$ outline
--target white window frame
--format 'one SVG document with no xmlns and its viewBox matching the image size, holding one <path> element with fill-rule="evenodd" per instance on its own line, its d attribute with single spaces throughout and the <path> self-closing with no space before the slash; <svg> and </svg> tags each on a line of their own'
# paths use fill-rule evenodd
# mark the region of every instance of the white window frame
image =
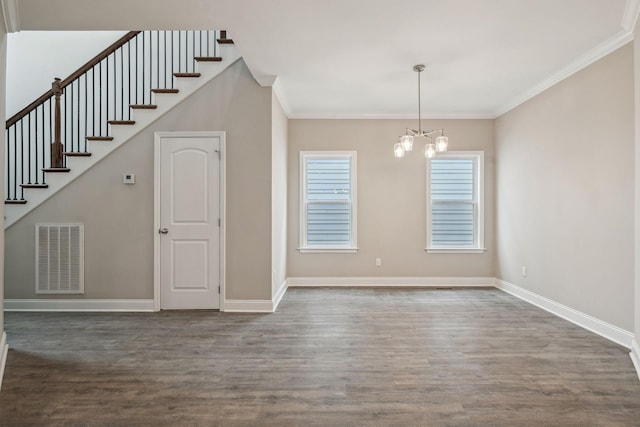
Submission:
<svg viewBox="0 0 640 427">
<path fill-rule="evenodd" d="M 299 212 L 300 238 L 299 246 L 298 250 L 302 253 L 356 253 L 358 249 L 357 244 L 357 151 L 300 151 L 300 169 L 299 180 L 300 194 L 299 198 L 300 202 Z M 306 223 L 308 201 L 306 198 L 306 159 L 343 159 L 348 158 L 350 162 L 351 186 L 350 191 L 351 199 L 349 203 L 351 204 L 350 231 L 350 243 L 343 245 L 309 245 L 307 239 L 307 221 Z"/>
<path fill-rule="evenodd" d="M 474 242 L 473 246 L 460 246 L 456 247 L 448 246 L 433 246 L 431 243 L 431 222 L 432 218 L 431 187 L 430 179 L 431 175 L 431 159 L 426 159 L 426 249 L 427 253 L 482 253 L 486 251 L 484 244 L 484 151 L 448 151 L 447 152 L 437 153 L 435 159 L 469 159 L 474 160 L 475 172 L 474 183 L 475 181 L 474 196 L 473 203 L 475 207 L 474 212 Z"/>
</svg>

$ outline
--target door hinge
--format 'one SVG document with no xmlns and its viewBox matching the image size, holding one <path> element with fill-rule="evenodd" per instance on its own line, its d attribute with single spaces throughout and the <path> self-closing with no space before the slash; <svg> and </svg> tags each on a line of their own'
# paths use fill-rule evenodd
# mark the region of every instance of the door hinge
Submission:
<svg viewBox="0 0 640 427">
<path fill-rule="evenodd" d="M 221 220 L 222 219 L 218 218 L 218 227 L 221 227 Z"/>
<path fill-rule="evenodd" d="M 220 295 L 221 290 L 220 286 L 218 286 L 218 292 Z"/>
</svg>

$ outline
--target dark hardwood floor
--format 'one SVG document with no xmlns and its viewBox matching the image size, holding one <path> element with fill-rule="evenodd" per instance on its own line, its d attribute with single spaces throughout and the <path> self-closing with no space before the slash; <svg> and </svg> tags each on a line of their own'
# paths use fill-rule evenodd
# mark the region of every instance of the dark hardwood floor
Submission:
<svg viewBox="0 0 640 427">
<path fill-rule="evenodd" d="M 6 328 L 11 346 L 0 401 L 0 425 L 181 426 L 199 425 L 246 426 L 545 426 L 640 426 L 640 383 L 629 358 L 628 350 L 495 289 L 480 290 L 290 289 L 275 314 L 231 314 L 205 311 L 144 313 L 6 313 Z"/>
</svg>

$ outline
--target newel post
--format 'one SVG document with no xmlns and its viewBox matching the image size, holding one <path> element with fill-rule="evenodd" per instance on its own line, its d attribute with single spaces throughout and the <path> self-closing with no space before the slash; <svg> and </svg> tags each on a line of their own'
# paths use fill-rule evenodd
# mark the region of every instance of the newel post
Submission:
<svg viewBox="0 0 640 427">
<path fill-rule="evenodd" d="M 55 97 L 55 112 L 54 139 L 51 145 L 51 168 L 63 168 L 63 145 L 61 141 L 61 117 L 60 98 L 63 93 L 63 90 L 60 84 L 62 79 L 56 78 L 52 84 L 52 91 Z"/>
</svg>

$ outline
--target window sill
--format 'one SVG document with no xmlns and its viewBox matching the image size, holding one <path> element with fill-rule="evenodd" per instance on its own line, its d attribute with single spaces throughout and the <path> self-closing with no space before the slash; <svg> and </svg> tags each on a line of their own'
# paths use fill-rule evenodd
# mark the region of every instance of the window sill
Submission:
<svg viewBox="0 0 640 427">
<path fill-rule="evenodd" d="M 486 252 L 487 248 L 427 248 L 424 250 L 428 253 L 457 254 L 475 254 L 482 253 Z"/>
<path fill-rule="evenodd" d="M 356 248 L 298 248 L 299 253 L 357 253 L 359 248 L 355 247 Z"/>
</svg>

